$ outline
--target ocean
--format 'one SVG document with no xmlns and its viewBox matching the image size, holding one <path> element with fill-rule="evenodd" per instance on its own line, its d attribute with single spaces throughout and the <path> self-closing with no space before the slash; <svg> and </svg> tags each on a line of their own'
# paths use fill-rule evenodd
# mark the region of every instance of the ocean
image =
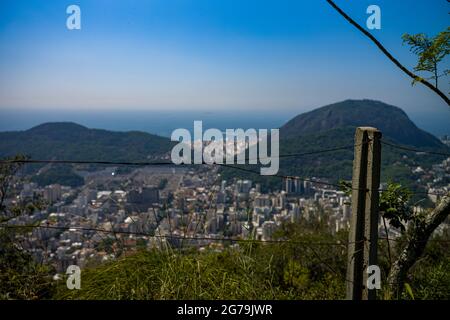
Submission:
<svg viewBox="0 0 450 320">
<path fill-rule="evenodd" d="M 192 132 L 194 120 L 203 120 L 203 129 L 214 128 L 222 130 L 240 128 L 244 129 L 253 128 L 258 129 L 262 128 L 269 129 L 278 128 L 297 115 L 304 112 L 292 110 L 288 111 L 255 111 L 175 111 L 89 111 L 85 110 L 79 111 L 51 110 L 44 111 L 19 109 L 15 110 L 9 109 L 0 109 L 0 131 L 9 131 L 26 130 L 43 123 L 50 122 L 71 121 L 87 127 L 117 131 L 142 131 L 163 136 L 170 137 L 172 131 L 178 128 L 185 128 Z M 443 110 L 441 114 L 431 114 L 424 112 L 408 114 L 412 121 L 420 128 L 433 134 L 438 137 L 445 135 L 450 135 L 450 110 Z"/>
</svg>

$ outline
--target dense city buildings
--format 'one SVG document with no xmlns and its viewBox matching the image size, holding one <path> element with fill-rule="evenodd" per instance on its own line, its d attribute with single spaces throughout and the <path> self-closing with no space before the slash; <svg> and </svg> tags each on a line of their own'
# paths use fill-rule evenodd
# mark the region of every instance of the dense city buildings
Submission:
<svg viewBox="0 0 450 320">
<path fill-rule="evenodd" d="M 52 263 L 58 272 L 63 272 L 68 265 L 75 264 L 81 266 L 115 259 L 118 255 L 141 247 L 152 248 L 169 244 L 176 247 L 204 249 L 210 247 L 220 250 L 224 245 L 223 239 L 254 239 L 264 241 L 274 241 L 276 230 L 284 223 L 297 223 L 303 220 L 326 221 L 332 234 L 349 228 L 351 213 L 351 196 L 329 185 L 310 181 L 322 181 L 317 178 L 305 180 L 287 178 L 279 181 L 279 189 L 264 192 L 261 184 L 248 179 L 223 179 L 215 166 L 201 166 L 194 169 L 172 166 L 152 166 L 131 170 L 127 173 L 116 174 L 116 168 L 109 168 L 86 174 L 84 186 L 73 188 L 56 184 L 40 187 L 34 183 L 24 183 L 17 185 L 17 196 L 8 200 L 11 204 L 39 200 L 45 203 L 42 209 L 35 210 L 31 215 L 23 215 L 11 220 L 11 224 L 40 226 L 21 236 L 37 260 Z M 411 171 L 430 192 L 429 201 L 436 202 L 440 195 L 450 191 L 450 157 L 428 170 L 421 167 L 410 167 Z M 389 227 L 388 232 L 390 237 L 399 236 L 398 230 Z M 380 222 L 379 232 L 384 235 L 386 231 Z M 422 210 L 418 204 L 414 210 Z"/>
</svg>

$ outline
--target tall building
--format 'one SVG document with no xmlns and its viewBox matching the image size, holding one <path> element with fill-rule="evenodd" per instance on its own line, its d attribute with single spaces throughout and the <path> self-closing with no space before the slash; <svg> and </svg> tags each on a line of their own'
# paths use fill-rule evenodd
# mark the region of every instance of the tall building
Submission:
<svg viewBox="0 0 450 320">
<path fill-rule="evenodd" d="M 238 180 L 236 183 L 236 187 L 235 191 L 237 194 L 242 193 L 249 193 L 252 186 L 252 182 L 249 180 Z"/>
<path fill-rule="evenodd" d="M 270 207 L 271 205 L 271 200 L 269 196 L 270 195 L 259 195 L 261 196 L 257 196 L 254 201 L 254 207 Z"/>
<path fill-rule="evenodd" d="M 303 194 L 304 192 L 304 186 L 303 182 L 299 179 L 293 178 L 286 178 L 284 182 L 284 191 L 289 194 Z"/>
<path fill-rule="evenodd" d="M 61 198 L 61 186 L 58 184 L 54 184 L 52 185 L 46 186 L 44 189 L 43 195 L 44 199 L 50 203 L 53 203 L 60 200 Z"/>
<path fill-rule="evenodd" d="M 294 223 L 298 223 L 300 220 L 301 213 L 301 209 L 298 204 L 292 203 L 291 205 L 291 209 L 290 213 L 291 217 L 291 222 Z"/>
<path fill-rule="evenodd" d="M 145 211 L 154 204 L 159 202 L 159 192 L 158 188 L 154 187 L 144 187 L 138 190 L 132 190 L 127 193 L 127 202 L 131 205 L 131 209 L 138 209 L 142 211 Z"/>
<path fill-rule="evenodd" d="M 286 197 L 286 193 L 285 191 L 281 191 L 281 192 L 277 197 L 277 202 L 276 207 L 279 209 L 284 209 L 286 207 L 287 201 Z"/>
</svg>

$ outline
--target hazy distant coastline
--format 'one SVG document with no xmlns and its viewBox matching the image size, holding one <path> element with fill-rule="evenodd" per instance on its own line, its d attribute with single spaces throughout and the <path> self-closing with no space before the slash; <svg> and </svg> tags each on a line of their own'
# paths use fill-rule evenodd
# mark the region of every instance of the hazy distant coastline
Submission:
<svg viewBox="0 0 450 320">
<path fill-rule="evenodd" d="M 97 128 L 118 131 L 130 131 L 137 130 L 168 137 L 175 128 L 185 128 L 192 131 L 193 120 L 202 120 L 205 127 L 222 129 L 231 128 L 278 128 L 294 116 L 302 112 L 293 110 L 285 111 L 263 111 L 259 112 L 253 111 L 180 111 L 103 111 L 57 111 L 13 110 L 0 110 L 0 131 L 7 131 L 26 130 L 42 123 L 51 122 L 72 121 L 91 128 Z M 417 126 L 437 136 L 450 135 L 450 112 L 442 109 L 442 114 L 427 114 L 407 113 Z"/>
</svg>

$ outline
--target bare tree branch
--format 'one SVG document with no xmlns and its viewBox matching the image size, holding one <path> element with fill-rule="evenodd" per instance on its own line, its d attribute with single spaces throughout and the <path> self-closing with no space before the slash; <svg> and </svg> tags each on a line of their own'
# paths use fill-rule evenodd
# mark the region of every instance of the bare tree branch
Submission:
<svg viewBox="0 0 450 320">
<path fill-rule="evenodd" d="M 341 9 L 331 0 L 326 0 L 333 8 L 351 24 L 354 26 L 373 42 L 393 63 L 405 73 L 414 80 L 423 84 L 440 96 L 450 107 L 450 99 L 441 91 L 436 87 L 426 80 L 418 76 L 409 70 L 405 67 L 394 57 L 392 55 L 375 37 L 361 26 L 349 16 Z"/>
</svg>

